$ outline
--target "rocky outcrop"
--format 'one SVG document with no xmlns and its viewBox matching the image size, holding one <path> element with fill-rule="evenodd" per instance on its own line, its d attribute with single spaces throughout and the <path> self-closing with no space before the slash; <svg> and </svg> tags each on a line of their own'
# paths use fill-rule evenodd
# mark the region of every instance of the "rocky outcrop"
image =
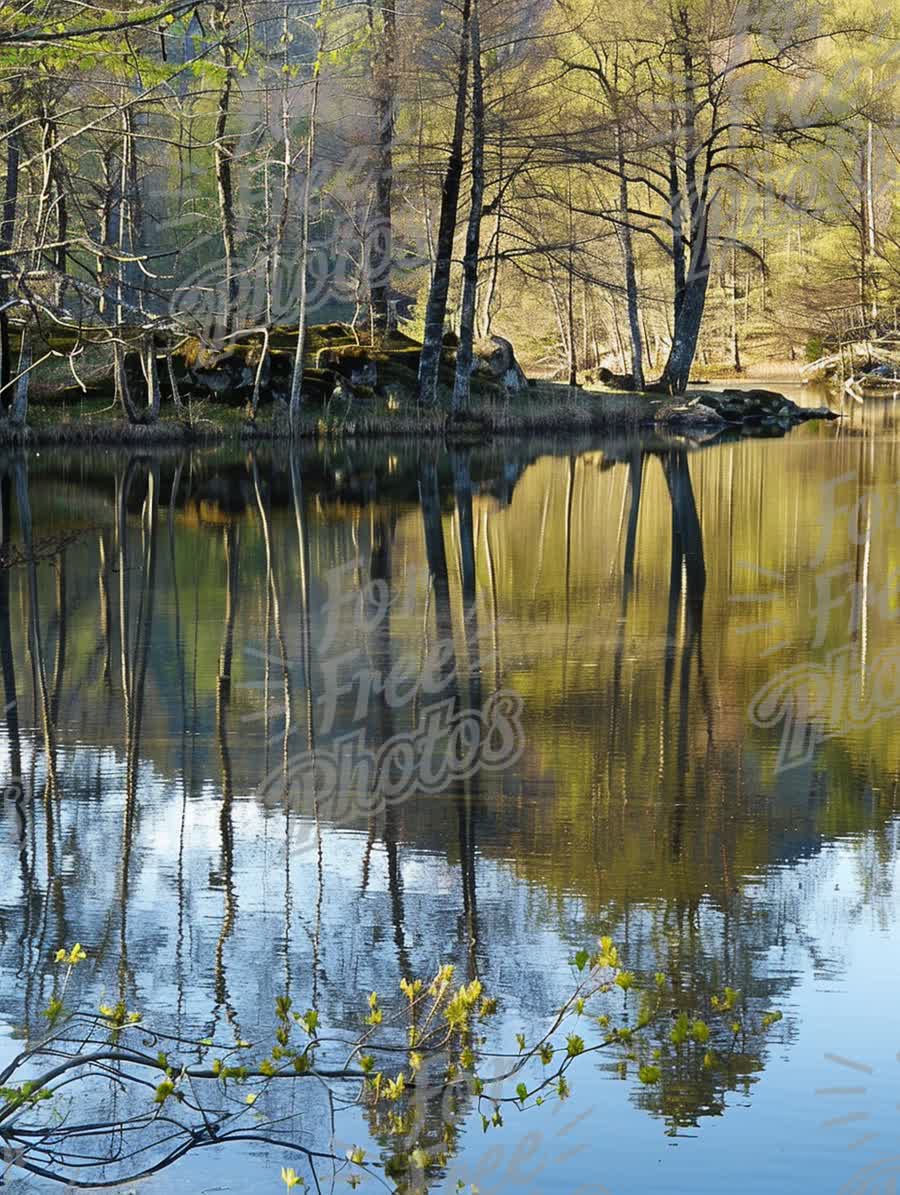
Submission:
<svg viewBox="0 0 900 1195">
<path fill-rule="evenodd" d="M 477 341 L 473 347 L 474 358 L 472 369 L 472 376 L 496 382 L 509 394 L 518 394 L 526 389 L 528 381 L 516 358 L 512 344 L 507 340 L 498 336 L 493 336 Z"/>
<path fill-rule="evenodd" d="M 164 401 L 170 401 L 173 378 L 182 401 L 211 401 L 240 407 L 251 404 L 257 388 L 261 405 L 289 398 L 296 346 L 297 329 L 276 326 L 269 334 L 267 352 L 257 331 L 243 335 L 217 348 L 195 339 L 183 343 L 172 353 L 163 344 L 157 347 L 158 370 Z M 401 402 L 415 397 L 421 344 L 395 329 L 375 344 L 368 343 L 366 334 L 341 323 L 309 326 L 306 333 L 303 378 L 304 401 L 316 405 L 335 397 L 348 402 L 378 398 Z M 475 344 L 472 371 L 472 391 L 483 396 L 517 395 L 529 385 L 509 341 L 493 336 Z M 439 374 L 443 387 L 453 387 L 457 338 L 451 333 L 445 337 Z M 145 385 L 139 354 L 130 351 L 125 359 L 128 379 L 140 393 Z"/>
<path fill-rule="evenodd" d="M 813 419 L 837 419 L 839 415 L 827 408 L 803 408 L 778 392 L 762 389 L 739 390 L 726 388 L 720 391 L 711 391 L 689 399 L 681 406 L 667 409 L 661 421 L 671 424 L 702 424 L 706 426 L 737 427 L 760 434 L 779 435 L 800 423 Z"/>
</svg>

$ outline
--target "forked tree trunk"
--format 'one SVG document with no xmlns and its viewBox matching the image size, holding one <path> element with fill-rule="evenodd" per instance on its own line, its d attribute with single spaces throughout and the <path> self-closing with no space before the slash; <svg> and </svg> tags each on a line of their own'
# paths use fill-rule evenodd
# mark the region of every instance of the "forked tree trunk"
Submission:
<svg viewBox="0 0 900 1195">
<path fill-rule="evenodd" d="M 699 337 L 709 280 L 708 224 L 711 205 L 707 192 L 708 178 L 699 179 L 697 171 L 698 150 L 696 128 L 697 105 L 691 34 L 686 14 L 682 12 L 681 44 L 679 54 L 683 77 L 682 132 L 684 143 L 684 178 L 690 228 L 690 256 L 686 275 L 684 271 L 685 252 L 681 224 L 682 201 L 675 152 L 675 132 L 670 150 L 670 197 L 672 204 L 673 255 L 676 283 L 673 342 L 658 386 L 672 393 L 683 393 L 687 387 Z"/>
<path fill-rule="evenodd" d="M 689 278 L 686 283 L 681 310 L 675 322 L 673 341 L 660 383 L 665 390 L 674 394 L 683 393 L 689 383 L 691 368 L 696 354 L 709 279 L 708 262 L 703 272 Z"/>
</svg>

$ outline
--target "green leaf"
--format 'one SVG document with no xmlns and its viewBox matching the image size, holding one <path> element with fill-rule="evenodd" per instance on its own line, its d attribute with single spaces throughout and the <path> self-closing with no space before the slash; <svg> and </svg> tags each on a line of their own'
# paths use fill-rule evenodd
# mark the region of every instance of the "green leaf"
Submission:
<svg viewBox="0 0 900 1195">
<path fill-rule="evenodd" d="M 688 1038 L 690 1031 L 690 1022 L 687 1013 L 683 1012 L 679 1014 L 674 1024 L 669 1036 L 672 1043 L 677 1046 L 683 1044 Z"/>
<path fill-rule="evenodd" d="M 567 1042 L 567 1055 L 570 1057 L 576 1057 L 585 1051 L 585 1044 L 582 1038 L 576 1034 L 568 1035 Z"/>
</svg>

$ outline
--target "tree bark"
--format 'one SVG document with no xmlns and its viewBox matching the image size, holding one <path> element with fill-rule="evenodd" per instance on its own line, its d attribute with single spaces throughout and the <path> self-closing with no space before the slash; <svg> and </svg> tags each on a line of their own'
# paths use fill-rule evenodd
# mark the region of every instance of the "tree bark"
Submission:
<svg viewBox="0 0 900 1195">
<path fill-rule="evenodd" d="M 305 174 L 301 205 L 301 233 L 300 260 L 298 266 L 298 333 L 291 382 L 289 412 L 292 435 L 297 431 L 302 403 L 302 387 L 303 361 L 305 350 L 306 327 L 307 270 L 308 264 L 311 186 L 311 179 L 315 148 L 316 123 L 319 94 L 320 67 L 322 59 L 323 42 L 320 37 L 314 68 L 313 87 L 306 148 Z"/>
<path fill-rule="evenodd" d="M 32 364 L 32 345 L 28 327 L 23 327 L 22 332 L 18 368 L 18 376 L 14 384 L 14 391 L 12 400 L 9 410 L 9 417 L 11 424 L 20 427 L 24 426 L 27 420 L 29 386 L 30 382 L 30 372 Z"/>
<path fill-rule="evenodd" d="M 148 398 L 146 416 L 148 422 L 155 422 L 159 415 L 161 400 L 161 395 L 156 352 L 153 336 L 149 335 L 143 348 L 143 369 L 147 385 Z"/>
<path fill-rule="evenodd" d="M 490 271 L 482 302 L 481 321 L 481 335 L 487 338 L 491 335 L 494 301 L 497 290 L 499 274 L 503 208 L 503 134 L 501 129 L 497 153 L 499 186 L 498 193 L 494 201 L 495 213 L 493 233 L 489 246 L 491 257 Z"/>
<path fill-rule="evenodd" d="M 387 332 L 393 323 L 389 297 L 392 261 L 392 214 L 393 148 L 395 132 L 396 79 L 395 74 L 396 14 L 393 0 L 382 0 L 381 8 L 383 23 L 376 66 L 377 161 L 374 228 L 370 229 L 368 260 L 370 302 L 373 333 L 380 334 Z"/>
<path fill-rule="evenodd" d="M 434 270 L 426 309 L 424 334 L 418 376 L 420 402 L 434 403 L 437 398 L 437 389 L 458 206 L 463 166 L 463 147 L 465 128 L 470 35 L 471 0 L 463 0 L 462 27 L 458 60 L 456 106 L 450 153 L 442 187 L 440 219 L 435 251 Z"/>
<path fill-rule="evenodd" d="M 223 243 L 225 279 L 225 309 L 223 315 L 223 333 L 227 336 L 234 330 L 237 302 L 237 280 L 235 274 L 235 222 L 233 196 L 232 164 L 234 144 L 226 139 L 226 135 L 231 89 L 231 76 L 229 72 L 220 92 L 216 119 L 215 170 Z M 226 59 L 226 69 L 231 69 Z"/>
<path fill-rule="evenodd" d="M 215 27 L 223 35 L 222 54 L 226 75 L 218 96 L 214 137 L 214 164 L 224 256 L 225 286 L 225 309 L 223 315 L 223 336 L 233 333 L 237 309 L 238 291 L 235 262 L 236 225 L 234 207 L 233 178 L 234 141 L 227 138 L 231 95 L 233 84 L 233 51 L 227 35 L 228 16 L 225 4 L 217 4 Z"/>
<path fill-rule="evenodd" d="M 469 404 L 477 294 L 480 233 L 484 195 L 484 100 L 478 5 L 478 0 L 471 0 L 470 41 L 473 74 L 471 195 L 463 267 L 463 288 L 452 408 L 454 412 L 461 410 Z"/>
<path fill-rule="evenodd" d="M 21 152 L 21 134 L 15 127 L 17 119 L 14 115 L 7 127 L 7 154 L 2 216 L 0 220 L 0 250 L 7 254 L 13 247 L 19 188 L 19 167 Z M 5 413 L 11 401 L 9 386 L 12 378 L 12 365 L 8 315 L 5 309 L 0 310 L 0 411 Z M 8 284 L 5 278 L 0 278 L 0 308 L 9 296 Z M 9 258 L 0 259 L 3 270 L 7 270 L 11 264 Z"/>
<path fill-rule="evenodd" d="M 731 250 L 731 260 L 730 264 L 731 282 L 731 348 L 732 364 L 735 372 L 742 373 L 742 365 L 740 353 L 738 318 L 737 256 L 737 248 L 733 243 Z"/>
<path fill-rule="evenodd" d="M 644 390 L 643 355 L 638 295 L 633 245 L 629 220 L 629 199 L 621 117 L 617 112 L 616 121 L 616 143 L 618 164 L 620 213 L 619 237 L 625 273 L 627 305 L 631 343 L 632 373 L 636 390 Z"/>
<path fill-rule="evenodd" d="M 574 243 L 574 225 L 571 190 L 571 175 L 567 170 L 568 246 L 567 275 L 566 308 L 566 323 L 568 354 L 568 384 L 571 388 L 577 385 L 578 364 L 575 325 L 574 304 L 574 265 L 573 261 Z"/>
<path fill-rule="evenodd" d="M 266 324 L 271 327 L 281 313 L 279 298 L 282 292 L 280 274 L 290 210 L 292 159 L 290 108 L 288 96 L 290 64 L 289 54 L 290 32 L 288 0 L 284 2 L 282 16 L 282 71 L 280 89 L 280 113 L 282 144 L 280 210 L 273 237 L 267 271 Z"/>
<path fill-rule="evenodd" d="M 681 237 L 676 237 L 676 228 L 681 222 L 681 199 L 674 145 L 674 136 L 670 159 L 671 185 L 673 204 L 673 249 L 682 248 L 674 253 L 676 276 L 675 313 L 672 346 L 658 386 L 671 393 L 683 393 L 687 386 L 700 332 L 709 280 L 708 222 L 710 205 L 707 193 L 707 179 L 699 180 L 697 170 L 698 147 L 696 131 L 697 102 L 691 34 L 686 11 L 681 10 L 680 55 L 684 80 L 682 114 L 684 146 L 684 176 L 690 228 L 690 257 L 686 278 L 679 278 L 679 257 L 683 268 L 684 258 Z M 677 295 L 682 281 L 680 301 Z"/>
</svg>

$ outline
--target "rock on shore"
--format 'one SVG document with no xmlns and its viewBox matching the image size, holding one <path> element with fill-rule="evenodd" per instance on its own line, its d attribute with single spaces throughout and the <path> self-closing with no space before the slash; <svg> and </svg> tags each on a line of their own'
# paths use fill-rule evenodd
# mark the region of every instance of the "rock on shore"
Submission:
<svg viewBox="0 0 900 1195">
<path fill-rule="evenodd" d="M 800 423 L 815 419 L 838 419 L 838 414 L 825 407 L 814 408 L 802 407 L 780 393 L 764 389 L 751 389 L 743 390 L 726 388 L 720 391 L 711 391 L 691 398 L 681 406 L 667 409 L 661 421 L 671 424 L 701 424 L 705 426 L 740 427 L 777 435 Z"/>
</svg>

